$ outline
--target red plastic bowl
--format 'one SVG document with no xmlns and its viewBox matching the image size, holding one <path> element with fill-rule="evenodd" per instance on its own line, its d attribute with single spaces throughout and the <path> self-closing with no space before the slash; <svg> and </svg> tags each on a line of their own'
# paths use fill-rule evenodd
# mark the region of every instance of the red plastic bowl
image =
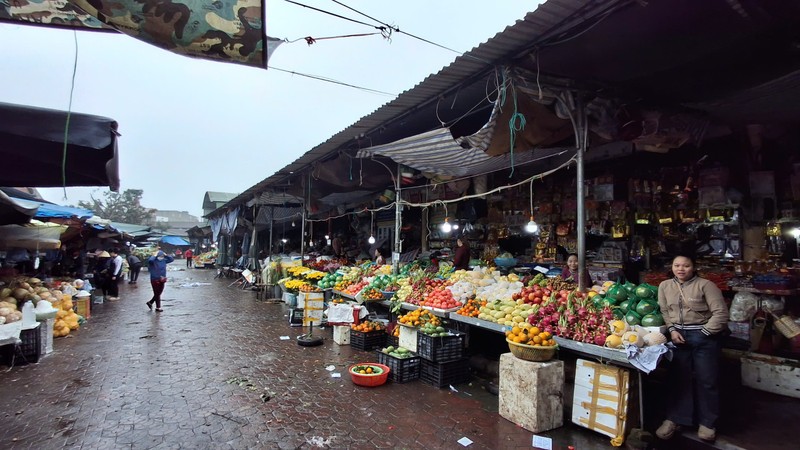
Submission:
<svg viewBox="0 0 800 450">
<path fill-rule="evenodd" d="M 379 363 L 369 362 L 358 363 L 349 367 L 348 371 L 354 384 L 367 387 L 379 386 L 386 383 L 390 370 L 388 366 Z M 361 374 L 354 371 L 355 368 L 360 366 L 371 366 L 374 368 L 378 368 L 382 371 L 380 373 L 366 374 Z"/>
</svg>

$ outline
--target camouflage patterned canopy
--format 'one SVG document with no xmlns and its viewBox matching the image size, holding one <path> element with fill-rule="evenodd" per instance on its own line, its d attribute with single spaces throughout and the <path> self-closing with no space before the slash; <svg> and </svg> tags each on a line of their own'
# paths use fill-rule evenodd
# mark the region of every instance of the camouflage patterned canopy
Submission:
<svg viewBox="0 0 800 450">
<path fill-rule="evenodd" d="M 231 62 L 265 68 L 269 54 L 283 41 L 266 37 L 263 16 L 265 0 L 0 0 L 0 20 L 41 25 L 74 27 L 95 30 L 118 31 L 173 52 L 199 58 Z"/>
</svg>

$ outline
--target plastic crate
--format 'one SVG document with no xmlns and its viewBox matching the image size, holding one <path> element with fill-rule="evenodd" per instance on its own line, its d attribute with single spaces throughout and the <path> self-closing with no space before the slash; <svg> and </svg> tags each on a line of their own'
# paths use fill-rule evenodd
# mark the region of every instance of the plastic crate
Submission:
<svg viewBox="0 0 800 450">
<path fill-rule="evenodd" d="M 376 352 L 378 356 L 378 362 L 387 366 L 390 368 L 389 379 L 396 383 L 404 383 L 410 381 L 416 380 L 420 378 L 420 372 L 421 360 L 419 356 L 414 356 L 406 358 L 399 358 L 389 355 L 378 350 Z"/>
<path fill-rule="evenodd" d="M 399 345 L 399 336 L 394 336 L 390 334 L 386 334 L 386 341 L 385 346 L 391 346 L 398 347 Z"/>
<path fill-rule="evenodd" d="M 386 334 L 383 330 L 367 332 L 356 331 L 351 329 L 350 338 L 350 344 L 353 349 L 364 351 L 369 351 L 383 347 L 385 343 L 385 338 Z"/>
<path fill-rule="evenodd" d="M 471 377 L 469 370 L 469 360 L 465 358 L 459 360 L 443 363 L 433 362 L 423 359 L 421 361 L 420 379 L 427 384 L 440 388 L 463 383 L 468 381 Z"/>
<path fill-rule="evenodd" d="M 5 364 L 10 366 L 15 365 L 20 365 L 30 363 L 37 363 L 41 355 L 41 345 L 40 326 L 38 323 L 35 327 L 22 330 L 19 338 L 22 342 L 17 345 L 10 345 L 6 346 L 1 358 Z"/>
<path fill-rule="evenodd" d="M 457 331 L 448 330 L 451 335 L 440 337 L 433 337 L 420 332 L 418 333 L 417 352 L 422 358 L 434 362 L 447 362 L 462 359 L 464 351 L 465 334 Z"/>
</svg>

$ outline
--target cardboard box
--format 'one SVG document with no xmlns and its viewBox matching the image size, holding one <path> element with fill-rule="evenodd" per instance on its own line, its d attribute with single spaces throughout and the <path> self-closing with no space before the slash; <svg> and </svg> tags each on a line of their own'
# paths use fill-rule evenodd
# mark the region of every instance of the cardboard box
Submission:
<svg viewBox="0 0 800 450">
<path fill-rule="evenodd" d="M 415 328 L 402 325 L 399 325 L 400 327 L 399 346 L 407 349 L 412 352 L 417 352 L 418 340 L 418 330 Z"/>
<path fill-rule="evenodd" d="M 741 374 L 742 384 L 755 389 L 800 399 L 800 369 L 795 361 L 766 355 L 750 354 L 741 358 Z"/>
<path fill-rule="evenodd" d="M 339 325 L 333 327 L 333 339 L 336 344 L 343 345 L 350 345 L 350 333 L 351 329 L 350 326 L 337 326 Z"/>
<path fill-rule="evenodd" d="M 598 432 L 613 438 L 619 437 L 624 438 L 626 430 L 630 384 L 629 379 L 629 371 L 625 369 L 579 359 L 576 362 L 576 370 L 572 414 L 572 422 L 578 425 Z"/>
<path fill-rule="evenodd" d="M 500 360 L 499 415 L 529 431 L 536 433 L 558 428 L 563 425 L 563 417 L 564 365 L 563 361 L 555 360 L 544 362 L 534 362 L 523 360 L 514 356 L 510 353 L 503 353 Z"/>
</svg>

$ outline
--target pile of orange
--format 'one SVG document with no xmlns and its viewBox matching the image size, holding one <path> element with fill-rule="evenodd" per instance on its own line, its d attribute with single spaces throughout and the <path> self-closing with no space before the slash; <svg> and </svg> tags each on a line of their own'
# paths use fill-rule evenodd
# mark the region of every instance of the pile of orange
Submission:
<svg viewBox="0 0 800 450">
<path fill-rule="evenodd" d="M 510 341 L 521 344 L 530 345 L 536 347 L 544 347 L 557 345 L 551 333 L 546 331 L 542 331 L 537 327 L 526 324 L 520 324 L 523 326 L 514 326 L 510 331 L 506 332 L 506 338 Z"/>
<path fill-rule="evenodd" d="M 365 321 L 357 325 L 351 325 L 351 330 L 356 331 L 362 332 L 366 332 L 383 331 L 385 328 L 382 323 L 378 322 L 369 321 Z"/>
<path fill-rule="evenodd" d="M 464 316 L 477 318 L 479 316 L 481 307 L 487 305 L 487 300 L 483 300 L 469 299 L 465 305 L 455 312 Z"/>
<path fill-rule="evenodd" d="M 300 287 L 299 291 L 308 293 L 317 292 L 322 292 L 317 286 L 308 284 L 304 284 L 304 285 Z"/>
<path fill-rule="evenodd" d="M 429 310 L 421 308 L 410 312 L 398 318 L 398 323 L 416 327 L 426 323 L 430 323 L 435 326 L 441 325 L 441 320 Z"/>
</svg>

